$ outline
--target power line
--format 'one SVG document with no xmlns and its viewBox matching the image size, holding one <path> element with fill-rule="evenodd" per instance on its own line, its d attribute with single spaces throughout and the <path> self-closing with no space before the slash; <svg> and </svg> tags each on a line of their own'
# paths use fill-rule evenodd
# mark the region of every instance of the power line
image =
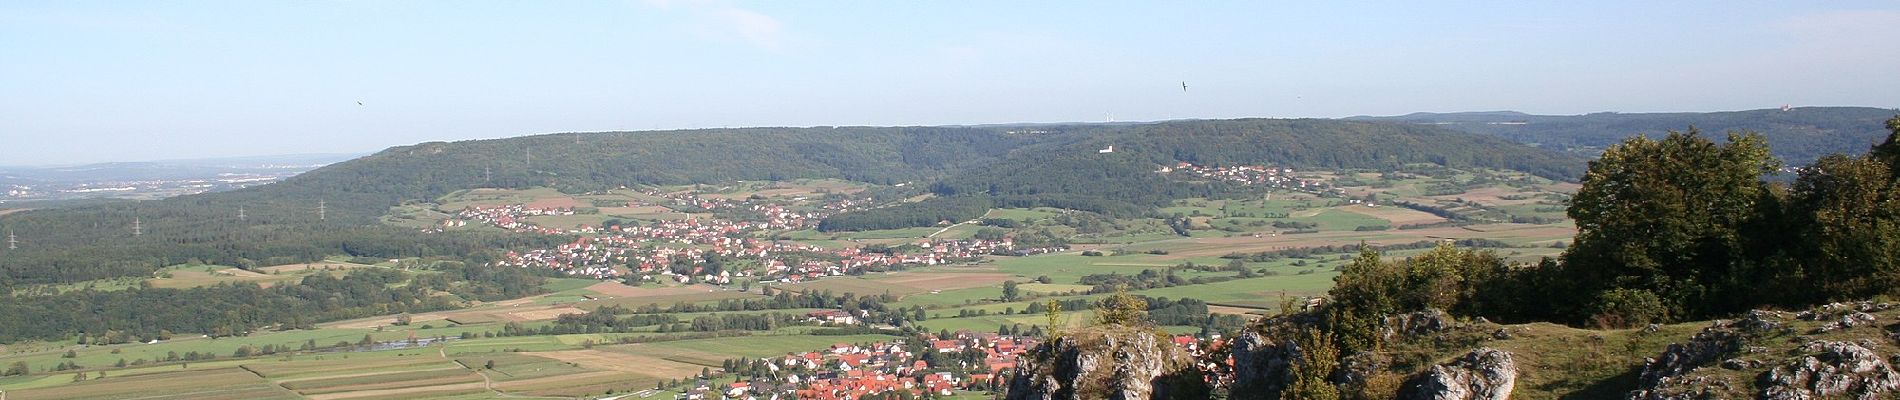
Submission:
<svg viewBox="0 0 1900 400">
<path fill-rule="evenodd" d="M 237 216 L 240 221 L 242 221 L 246 220 L 246 217 L 245 210 L 241 205 L 238 209 L 238 213 Z"/>
<path fill-rule="evenodd" d="M 317 208 L 319 215 L 319 220 L 323 221 L 327 220 L 326 215 L 327 207 L 325 201 L 320 199 L 319 202 L 319 207 Z"/>
<path fill-rule="evenodd" d="M 9 229 L 8 242 L 8 249 L 13 250 L 17 249 L 17 236 L 15 235 L 13 230 Z"/>
<path fill-rule="evenodd" d="M 134 236 L 142 236 L 142 230 L 139 218 L 135 217 L 134 225 L 133 228 L 134 232 Z"/>
</svg>

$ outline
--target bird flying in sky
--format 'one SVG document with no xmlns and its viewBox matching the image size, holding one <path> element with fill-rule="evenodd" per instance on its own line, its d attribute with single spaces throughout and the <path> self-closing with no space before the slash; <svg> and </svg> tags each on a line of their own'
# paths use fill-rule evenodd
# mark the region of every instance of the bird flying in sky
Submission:
<svg viewBox="0 0 1900 400">
<path fill-rule="evenodd" d="M 1181 81 L 1181 86 L 1184 92 L 1187 91 L 1187 85 L 1185 81 L 1183 81 L 1182 83 Z"/>
</svg>

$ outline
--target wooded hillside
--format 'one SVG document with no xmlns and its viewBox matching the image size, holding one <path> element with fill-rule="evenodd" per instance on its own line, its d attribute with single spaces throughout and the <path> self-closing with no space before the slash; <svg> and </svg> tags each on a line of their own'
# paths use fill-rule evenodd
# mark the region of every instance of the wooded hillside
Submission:
<svg viewBox="0 0 1900 400">
<path fill-rule="evenodd" d="M 143 275 L 165 265 L 195 261 L 236 266 L 306 261 L 333 254 L 374 257 L 447 256 L 479 258 L 491 251 L 560 238 L 489 234 L 414 235 L 410 230 L 379 225 L 378 218 L 404 201 L 429 201 L 456 190 L 479 187 L 516 188 L 551 187 L 572 193 L 628 186 L 832 177 L 877 184 L 930 183 L 940 196 L 992 195 L 1004 204 L 1056 206 L 1127 215 L 1141 213 L 1170 198 L 1209 195 L 1220 187 L 1167 181 L 1151 172 L 1158 166 L 1184 160 L 1197 163 L 1257 163 L 1304 168 L 1381 168 L 1416 162 L 1524 170 L 1555 179 L 1574 180 L 1582 174 L 1582 159 L 1483 137 L 1429 127 L 1347 121 L 1250 119 L 1143 124 L 961 127 L 821 127 L 550 134 L 505 139 L 426 143 L 397 147 L 261 187 L 153 201 L 30 211 L 0 217 L 0 227 L 18 232 L 26 245 L 0 256 L 0 290 L 19 284 L 75 282 L 108 277 Z M 1101 155 L 1097 149 L 1114 145 L 1118 151 Z"/>
</svg>

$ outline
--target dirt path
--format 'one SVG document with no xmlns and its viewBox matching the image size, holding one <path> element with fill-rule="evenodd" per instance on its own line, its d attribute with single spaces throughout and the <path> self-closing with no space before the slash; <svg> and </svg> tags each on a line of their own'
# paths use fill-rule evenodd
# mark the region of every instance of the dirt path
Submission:
<svg viewBox="0 0 1900 400">
<path fill-rule="evenodd" d="M 969 220 L 948 226 L 937 231 L 927 236 L 926 235 L 926 239 L 933 238 L 954 228 L 961 225 L 975 223 L 979 220 Z"/>
<path fill-rule="evenodd" d="M 458 360 L 451 360 L 457 365 L 464 369 L 470 370 L 483 379 L 482 387 L 499 397 L 511 398 L 550 399 L 567 399 L 562 397 L 526 396 L 520 395 L 516 395 L 500 391 L 494 388 L 494 381 L 482 370 L 471 367 Z M 445 347 L 438 347 L 438 353 L 440 357 L 447 359 Z"/>
</svg>

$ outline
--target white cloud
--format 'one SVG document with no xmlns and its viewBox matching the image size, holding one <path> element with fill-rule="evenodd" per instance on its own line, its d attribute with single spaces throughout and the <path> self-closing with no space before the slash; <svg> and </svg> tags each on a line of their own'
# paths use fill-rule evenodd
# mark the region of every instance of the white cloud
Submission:
<svg viewBox="0 0 1900 400">
<path fill-rule="evenodd" d="M 741 8 L 728 6 L 718 6 L 708 13 L 725 28 L 731 30 L 748 42 L 761 47 L 778 50 L 783 48 L 784 42 L 783 24 L 775 18 L 758 12 Z"/>
<path fill-rule="evenodd" d="M 689 29 L 703 36 L 717 40 L 735 40 L 763 49 L 777 52 L 786 50 L 790 42 L 783 22 L 773 16 L 716 0 L 644 0 L 648 6 L 662 10 L 679 10 L 685 12 Z"/>
</svg>

